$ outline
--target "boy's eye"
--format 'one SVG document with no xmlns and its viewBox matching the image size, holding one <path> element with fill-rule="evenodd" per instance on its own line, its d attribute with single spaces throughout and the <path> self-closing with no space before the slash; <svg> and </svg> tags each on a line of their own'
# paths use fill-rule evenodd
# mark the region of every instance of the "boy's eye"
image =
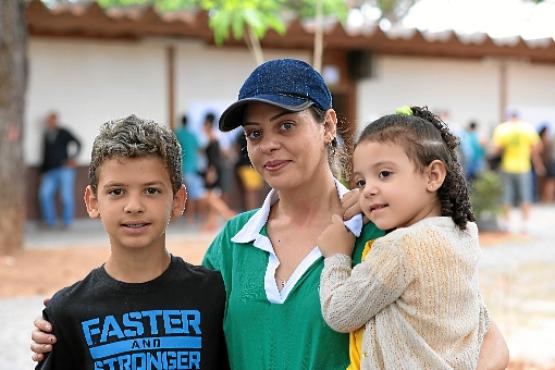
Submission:
<svg viewBox="0 0 555 370">
<path fill-rule="evenodd" d="M 358 188 L 364 188 L 365 184 L 365 180 L 361 179 L 360 180 L 356 180 L 355 185 Z"/>
<path fill-rule="evenodd" d="M 388 177 L 392 175 L 392 172 L 387 170 L 383 170 L 379 172 L 378 177 L 383 179 L 384 178 Z"/>
<path fill-rule="evenodd" d="M 153 195 L 161 193 L 161 192 L 158 188 L 152 187 L 147 187 L 149 188 L 145 188 L 147 189 L 145 190 L 148 195 Z"/>
</svg>

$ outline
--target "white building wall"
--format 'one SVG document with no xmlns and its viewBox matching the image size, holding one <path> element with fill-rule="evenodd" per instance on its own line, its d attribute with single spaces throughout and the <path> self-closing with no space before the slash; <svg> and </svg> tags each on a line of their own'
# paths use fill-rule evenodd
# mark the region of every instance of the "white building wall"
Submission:
<svg viewBox="0 0 555 370">
<path fill-rule="evenodd" d="M 83 146 L 78 162 L 83 165 L 88 163 L 93 140 L 97 133 L 100 124 L 110 119 L 122 117 L 134 113 L 141 117 L 164 121 L 167 113 L 167 102 L 165 50 L 161 43 L 75 40 L 32 38 L 29 44 L 29 60 L 30 68 L 25 125 L 25 159 L 27 164 L 36 165 L 41 161 L 41 136 L 45 114 L 52 110 L 59 112 L 61 122 L 72 129 L 75 134 L 82 140 Z"/>
<path fill-rule="evenodd" d="M 70 128 L 82 140 L 83 146 L 78 162 L 84 166 L 89 162 L 93 139 L 98 132 L 99 125 L 107 120 L 126 116 L 132 113 L 161 122 L 167 122 L 168 100 L 166 47 L 171 44 L 176 47 L 175 64 L 175 105 L 177 118 L 185 112 L 191 115 L 193 125 L 200 125 L 200 119 L 208 109 L 218 114 L 237 98 L 238 90 L 244 80 L 255 66 L 254 59 L 247 50 L 238 48 L 218 48 L 187 40 L 182 41 L 154 39 L 139 42 L 54 39 L 44 38 L 31 38 L 29 45 L 30 76 L 27 97 L 25 132 L 25 158 L 27 165 L 38 165 L 41 159 L 41 137 L 45 115 L 52 110 L 59 111 L 61 123 Z M 292 57 L 308 60 L 311 52 L 281 50 L 277 51 L 265 50 L 265 58 Z"/>
<path fill-rule="evenodd" d="M 550 122 L 553 129 L 551 134 L 555 134 L 555 101 L 555 66 L 547 65 L 524 63 L 511 63 L 508 67 L 510 78 L 508 82 L 509 87 L 508 102 L 509 107 L 517 109 L 523 118 L 531 123 L 535 126 L 539 126 L 546 122 Z"/>
<path fill-rule="evenodd" d="M 499 93 L 498 68 L 496 64 L 491 62 L 471 61 L 461 61 L 439 58 L 422 58 L 388 57 L 384 56 L 375 58 L 374 78 L 361 80 L 358 86 L 358 121 L 363 126 L 381 115 L 393 113 L 396 108 L 403 105 L 427 105 L 433 112 L 449 111 L 449 119 L 455 127 L 463 127 L 472 119 L 476 119 L 485 132 L 488 126 L 496 125 L 499 109 Z"/>
</svg>

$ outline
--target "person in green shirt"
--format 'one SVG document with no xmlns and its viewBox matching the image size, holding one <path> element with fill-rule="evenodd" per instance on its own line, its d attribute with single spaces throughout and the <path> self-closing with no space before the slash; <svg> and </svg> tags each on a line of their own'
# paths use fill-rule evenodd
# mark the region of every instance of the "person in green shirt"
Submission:
<svg viewBox="0 0 555 370">
<path fill-rule="evenodd" d="M 352 131 L 340 124 L 341 140 L 337 140 L 338 128 L 337 116 L 332 107 L 332 96 L 321 75 L 305 62 L 292 59 L 279 59 L 266 62 L 257 67 L 245 81 L 239 92 L 239 99 L 224 111 L 219 122 L 220 129 L 226 132 L 242 125 L 247 139 L 247 150 L 253 166 L 272 188 L 261 208 L 242 213 L 229 220 L 208 249 L 202 265 L 222 272 L 227 298 L 224 329 L 231 368 L 237 370 L 345 370 L 349 363 L 348 351 L 349 339 L 347 334 L 337 333 L 327 326 L 322 317 L 319 299 L 319 282 L 324 260 L 317 246 L 317 238 L 331 221 L 331 215 L 343 213 L 341 201 L 348 197 L 346 188 L 334 176 L 331 163 L 340 156 L 337 142 L 350 143 Z M 482 348 L 480 369 L 503 369 L 506 364 L 507 350 L 502 336 L 493 325 Z M 347 210 L 345 224 L 358 238 L 354 251 L 354 262 L 358 263 L 366 241 L 382 236 L 383 232 L 370 223 L 364 225 L 361 214 L 353 215 Z M 51 348 L 54 338 L 46 333 L 47 323 L 42 320 L 35 320 L 37 329 L 32 333 L 34 358 L 38 359 Z"/>
</svg>

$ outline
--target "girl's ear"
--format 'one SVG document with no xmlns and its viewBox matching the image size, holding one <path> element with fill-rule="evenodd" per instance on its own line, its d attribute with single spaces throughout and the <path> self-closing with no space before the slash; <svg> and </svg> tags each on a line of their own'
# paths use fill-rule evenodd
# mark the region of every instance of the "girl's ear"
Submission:
<svg viewBox="0 0 555 370">
<path fill-rule="evenodd" d="M 336 112 L 332 109 L 328 109 L 325 114 L 324 121 L 324 140 L 326 144 L 331 143 L 333 139 L 337 137 L 337 117 Z"/>
<path fill-rule="evenodd" d="M 445 180 L 446 174 L 446 167 L 444 162 L 440 160 L 434 160 L 428 165 L 427 170 L 428 179 L 427 190 L 430 192 L 434 192 L 438 190 L 442 185 Z"/>
<path fill-rule="evenodd" d="M 180 217 L 183 213 L 185 209 L 185 206 L 187 198 L 187 194 L 186 189 L 184 185 L 181 185 L 180 189 L 175 193 L 173 200 L 172 208 L 171 213 L 171 218 L 174 219 Z"/>
<path fill-rule="evenodd" d="M 96 218 L 100 217 L 100 213 L 98 207 L 98 201 L 97 197 L 94 193 L 92 187 L 88 185 L 85 190 L 84 199 L 87 210 L 87 212 L 90 218 Z"/>
</svg>

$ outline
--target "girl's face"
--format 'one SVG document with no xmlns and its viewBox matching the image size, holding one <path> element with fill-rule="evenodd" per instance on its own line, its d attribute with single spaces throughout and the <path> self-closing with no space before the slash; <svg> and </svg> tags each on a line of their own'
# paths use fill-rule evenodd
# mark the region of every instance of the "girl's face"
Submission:
<svg viewBox="0 0 555 370">
<path fill-rule="evenodd" d="M 327 160 L 326 146 L 335 136 L 335 111 L 329 110 L 326 114 L 325 123 L 317 123 L 310 109 L 299 112 L 290 112 L 281 108 L 262 103 L 250 103 L 246 108 L 244 118 L 244 129 L 247 140 L 247 150 L 253 166 L 271 187 L 278 190 L 289 189 L 303 185 L 330 170 Z"/>
<path fill-rule="evenodd" d="M 435 161 L 421 172 L 408 157 L 400 145 L 389 143 L 378 143 L 367 140 L 359 143 L 354 151 L 353 160 L 354 179 L 356 186 L 362 191 L 359 200 L 362 211 L 375 225 L 384 230 L 388 230 L 400 227 L 407 227 L 427 217 L 440 216 L 441 211 L 440 203 L 436 193 L 443 182 L 444 176 L 437 172 L 437 166 L 443 162 Z"/>
<path fill-rule="evenodd" d="M 172 217 L 178 217 L 183 211 L 185 205 L 186 195 L 183 185 L 174 196 L 169 174 L 164 163 L 160 158 L 153 156 L 121 159 L 117 158 L 105 160 L 99 169 L 98 189 L 96 196 L 89 185 L 85 191 L 85 200 L 90 218 L 100 218 L 109 236 L 112 249 L 126 253 L 138 249 L 165 248 L 165 232 L 167 225 Z"/>
</svg>

